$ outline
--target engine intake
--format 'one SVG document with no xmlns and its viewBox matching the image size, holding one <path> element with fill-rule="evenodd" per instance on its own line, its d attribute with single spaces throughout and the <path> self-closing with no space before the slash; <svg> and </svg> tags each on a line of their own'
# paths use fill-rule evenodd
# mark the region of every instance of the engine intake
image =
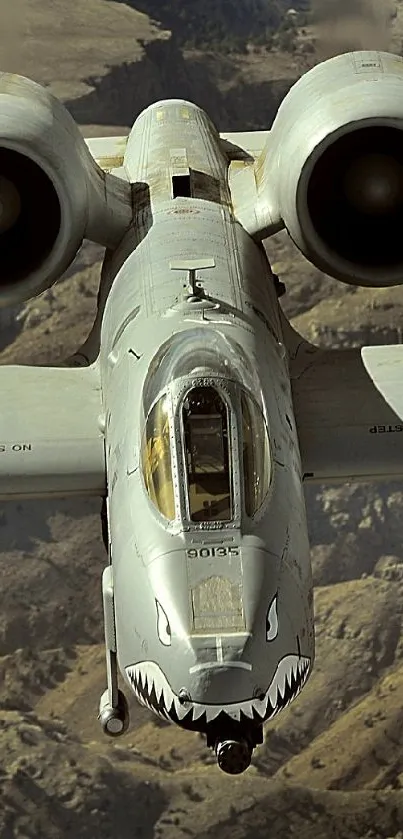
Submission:
<svg viewBox="0 0 403 839">
<path fill-rule="evenodd" d="M 403 283 L 403 247 L 401 243 L 403 224 L 403 58 L 387 53 L 357 52 L 337 56 L 315 67 L 293 86 L 280 107 L 258 167 L 260 196 L 269 195 L 272 216 L 282 220 L 295 244 L 315 266 L 334 277 L 355 285 L 372 286 L 389 286 Z"/>
<path fill-rule="evenodd" d="M 1 263 L 0 286 L 22 281 L 30 274 L 37 271 L 45 262 L 55 245 L 61 225 L 61 206 L 55 189 L 50 179 L 38 165 L 24 155 L 10 149 L 1 148 L 0 153 L 0 245 Z"/>
<path fill-rule="evenodd" d="M 108 247 L 116 247 L 132 219 L 131 185 L 101 171 L 93 158 L 75 122 L 64 106 L 43 87 L 23 77 L 0 73 L 0 306 L 14 305 L 39 294 L 59 278 L 72 262 L 85 237 Z"/>
<path fill-rule="evenodd" d="M 403 131 L 384 123 L 380 125 L 361 126 L 343 134 L 323 151 L 319 150 L 318 160 L 306 169 L 298 185 L 296 200 L 299 217 L 304 220 L 304 231 L 307 244 L 319 254 L 321 247 L 330 254 L 335 254 L 340 261 L 353 265 L 368 274 L 395 272 L 396 268 L 403 273 L 401 235 L 403 227 Z"/>
</svg>

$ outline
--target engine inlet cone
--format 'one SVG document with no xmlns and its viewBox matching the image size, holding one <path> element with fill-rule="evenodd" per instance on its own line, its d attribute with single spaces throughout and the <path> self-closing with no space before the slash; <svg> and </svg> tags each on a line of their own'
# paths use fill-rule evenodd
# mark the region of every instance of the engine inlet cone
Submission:
<svg viewBox="0 0 403 839">
<path fill-rule="evenodd" d="M 245 771 L 251 763 L 252 749 L 245 740 L 238 740 L 228 739 L 217 742 L 215 749 L 218 765 L 221 770 L 229 774 L 239 774 Z"/>
<path fill-rule="evenodd" d="M 357 159 L 348 169 L 344 178 L 344 187 L 346 195 L 352 206 L 361 213 L 380 216 L 392 213 L 401 205 L 403 197 L 403 169 L 400 163 L 391 156 L 380 154 L 367 154 Z"/>
</svg>

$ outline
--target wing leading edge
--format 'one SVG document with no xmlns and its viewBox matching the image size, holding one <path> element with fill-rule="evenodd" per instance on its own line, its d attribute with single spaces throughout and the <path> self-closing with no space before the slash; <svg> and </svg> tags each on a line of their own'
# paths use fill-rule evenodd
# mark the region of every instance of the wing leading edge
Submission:
<svg viewBox="0 0 403 839">
<path fill-rule="evenodd" d="M 403 475 L 403 346 L 379 346 L 342 350 L 323 350 L 311 345 L 289 327 L 288 340 L 290 375 L 303 470 L 305 480 L 320 482 L 341 480 L 362 481 L 400 479 Z"/>
<path fill-rule="evenodd" d="M 93 157 L 97 163 L 104 171 L 115 174 L 126 179 L 126 174 L 124 170 L 124 157 L 129 135 L 123 136 L 86 138 L 86 143 Z M 257 131 L 220 133 L 222 149 L 231 161 L 252 161 L 260 156 L 265 146 L 270 132 L 266 130 Z"/>
<path fill-rule="evenodd" d="M 101 495 L 105 493 L 105 465 L 104 442 L 99 420 L 102 411 L 101 392 L 98 369 L 94 367 L 74 369 L 48 367 L 0 366 L 0 499 L 76 495 Z"/>
</svg>

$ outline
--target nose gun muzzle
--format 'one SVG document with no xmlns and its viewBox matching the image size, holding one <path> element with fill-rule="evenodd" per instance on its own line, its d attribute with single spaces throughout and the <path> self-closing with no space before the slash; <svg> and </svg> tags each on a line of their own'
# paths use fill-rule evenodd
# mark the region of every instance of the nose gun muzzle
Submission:
<svg viewBox="0 0 403 839">
<path fill-rule="evenodd" d="M 219 768 L 223 771 L 229 774 L 240 774 L 248 768 L 251 762 L 252 752 L 252 747 L 244 738 L 238 739 L 217 740 L 215 747 L 215 751 Z"/>
</svg>

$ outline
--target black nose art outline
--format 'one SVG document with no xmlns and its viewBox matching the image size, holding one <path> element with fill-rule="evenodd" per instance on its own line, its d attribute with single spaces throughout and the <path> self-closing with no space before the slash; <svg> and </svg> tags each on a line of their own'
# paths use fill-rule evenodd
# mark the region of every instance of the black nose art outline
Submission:
<svg viewBox="0 0 403 839">
<path fill-rule="evenodd" d="M 160 602 L 156 598 L 155 600 L 156 607 L 157 613 L 157 634 L 160 641 L 164 646 L 171 646 L 172 641 L 170 624 L 166 613 Z"/>
<path fill-rule="evenodd" d="M 311 668 L 311 659 L 291 654 L 280 660 L 273 682 L 283 662 L 287 662 L 287 668 L 271 692 L 271 685 L 267 690 L 262 707 L 259 708 L 260 702 L 254 699 L 239 703 L 231 703 L 227 706 L 211 705 L 201 705 L 193 702 L 190 707 L 182 705 L 178 697 L 173 691 L 159 665 L 153 661 L 143 661 L 125 668 L 133 690 L 138 700 L 150 710 L 167 721 L 189 730 L 204 731 L 211 721 L 217 719 L 236 719 L 240 722 L 250 720 L 260 724 L 266 720 L 270 720 L 289 705 L 296 697 L 304 686 Z M 243 705 L 236 717 L 231 712 L 231 708 Z M 210 713 L 212 709 L 216 711 L 212 717 Z"/>
<path fill-rule="evenodd" d="M 278 613 L 277 609 L 278 601 L 278 593 L 277 591 L 268 608 L 266 616 L 266 642 L 272 642 L 277 638 L 278 634 Z"/>
</svg>

